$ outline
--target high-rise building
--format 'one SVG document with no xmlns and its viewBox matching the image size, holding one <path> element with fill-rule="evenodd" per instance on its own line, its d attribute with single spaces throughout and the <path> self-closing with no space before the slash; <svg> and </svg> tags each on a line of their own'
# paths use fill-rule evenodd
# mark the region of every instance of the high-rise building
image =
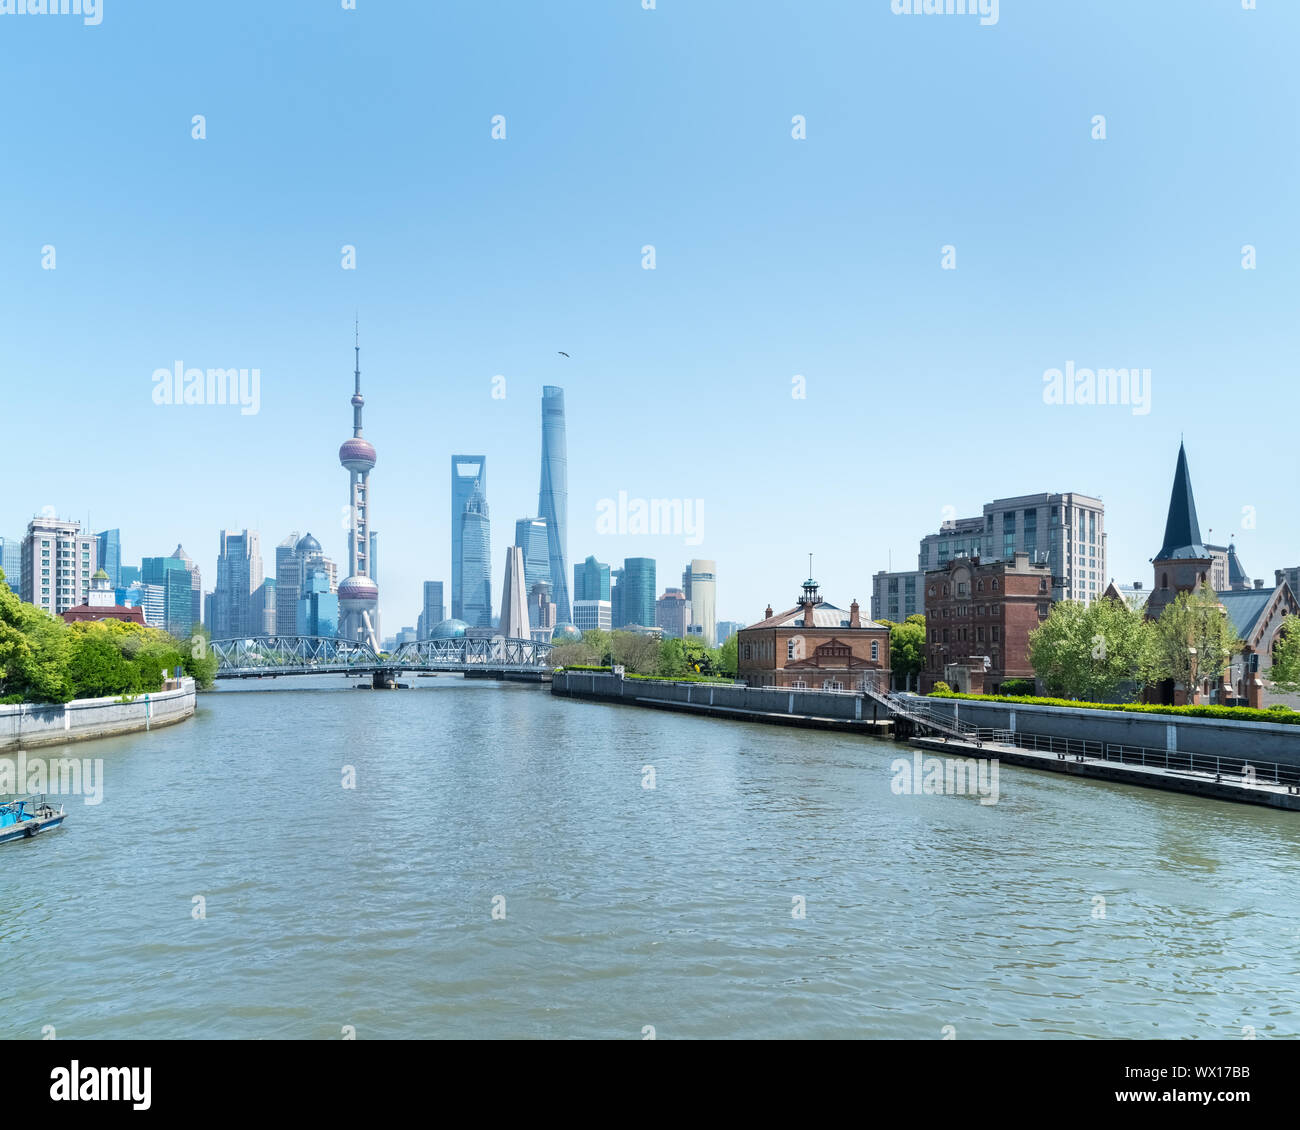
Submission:
<svg viewBox="0 0 1300 1130">
<path fill-rule="evenodd" d="M 677 588 L 667 588 L 656 603 L 656 614 L 655 623 L 663 632 L 664 638 L 683 638 L 687 635 L 690 619 L 690 605 L 683 591 Z"/>
<path fill-rule="evenodd" d="M 1279 586 L 1284 583 L 1288 584 L 1294 595 L 1300 598 L 1300 566 L 1275 570 L 1275 586 Z"/>
<path fill-rule="evenodd" d="M 608 631 L 611 627 L 611 604 L 610 600 L 588 599 L 575 599 L 573 603 L 574 625 L 581 632 L 597 629 Z"/>
<path fill-rule="evenodd" d="M 549 642 L 556 626 L 556 607 L 551 598 L 551 584 L 547 581 L 539 581 L 530 586 L 528 600 L 531 638 L 539 642 Z"/>
<path fill-rule="evenodd" d="M 276 582 L 274 578 L 266 578 L 250 597 L 251 614 L 256 634 L 260 636 L 272 636 L 276 634 L 277 618 L 277 601 Z"/>
<path fill-rule="evenodd" d="M 611 619 L 612 627 L 616 629 L 623 627 L 626 621 L 624 610 L 624 603 L 625 589 L 623 584 L 625 576 L 625 568 L 611 568 Z"/>
<path fill-rule="evenodd" d="M 119 579 L 119 587 L 128 587 L 133 584 L 138 583 L 141 579 L 139 566 L 133 566 L 124 564 L 120 566 Z"/>
<path fill-rule="evenodd" d="M 165 630 L 166 626 L 165 609 L 165 591 L 162 585 L 135 582 L 127 591 L 123 604 L 128 607 L 140 607 L 143 612 L 145 623 L 149 626 Z"/>
<path fill-rule="evenodd" d="M 743 622 L 733 621 L 719 621 L 716 626 L 716 636 L 719 647 L 723 644 L 732 636 L 747 627 Z"/>
<path fill-rule="evenodd" d="M 622 591 L 622 625 L 636 625 L 644 627 L 656 627 L 656 563 L 653 558 L 635 557 L 624 560 Z"/>
<path fill-rule="evenodd" d="M 99 567 L 107 573 L 111 585 L 114 589 L 121 584 L 121 549 L 119 529 L 109 529 L 96 534 Z"/>
<path fill-rule="evenodd" d="M 693 559 L 684 572 L 684 588 L 691 605 L 691 616 L 687 634 L 699 637 L 706 647 L 716 647 L 716 563 L 710 560 Z"/>
<path fill-rule="evenodd" d="M 171 556 L 181 560 L 189 576 L 191 584 L 191 621 L 194 625 L 201 621 L 202 599 L 202 586 L 201 571 L 179 543 Z"/>
<path fill-rule="evenodd" d="M 451 463 L 451 618 L 463 621 L 462 570 L 463 545 L 462 540 L 462 515 L 477 486 L 486 495 L 486 457 L 479 455 L 452 455 Z"/>
<path fill-rule="evenodd" d="M 184 559 L 171 555 L 170 557 L 147 557 L 142 560 L 142 577 L 145 585 L 161 587 L 163 594 L 164 628 L 175 637 L 184 638 L 190 635 L 194 621 L 191 576 Z"/>
<path fill-rule="evenodd" d="M 903 623 L 909 615 L 924 615 L 925 601 L 924 591 L 925 581 L 925 571 L 912 571 L 894 572 L 880 571 L 874 575 L 871 603 L 871 620 L 876 621 L 886 620 L 896 623 Z"/>
<path fill-rule="evenodd" d="M 528 613 L 528 603 L 525 586 L 525 572 L 523 548 L 511 545 L 507 552 L 499 628 L 500 634 L 507 639 L 525 640 L 530 638 L 530 627 Z"/>
<path fill-rule="evenodd" d="M 460 579 L 461 613 L 452 617 L 462 620 L 471 628 L 492 628 L 491 575 L 491 546 L 489 508 L 480 483 L 476 482 L 460 517 L 461 574 Z"/>
<path fill-rule="evenodd" d="M 0 538 L 0 569 L 4 574 L 6 583 L 14 593 L 21 594 L 22 582 L 22 539 L 15 537 Z"/>
<path fill-rule="evenodd" d="M 542 429 L 541 468 L 538 513 L 546 521 L 550 562 L 550 578 L 559 623 L 570 623 L 570 597 L 568 591 L 567 512 L 567 450 L 564 399 L 563 389 L 553 386 L 544 386 L 542 400 Z"/>
<path fill-rule="evenodd" d="M 918 558 L 919 571 L 943 570 L 950 561 L 960 557 L 1012 561 L 1017 551 L 1026 553 L 1031 563 L 1048 562 L 1052 573 L 1052 600 L 1073 600 L 1089 603 L 1102 595 L 1106 587 L 1106 541 L 1103 501 L 1077 492 L 1039 494 L 998 499 L 984 505 L 982 516 L 947 522 L 939 532 L 922 538 Z"/>
<path fill-rule="evenodd" d="M 275 568 L 277 600 L 276 634 L 288 636 L 297 634 L 297 603 L 302 583 L 301 563 L 295 551 L 300 538 L 295 530 L 276 546 Z"/>
<path fill-rule="evenodd" d="M 261 635 L 261 619 L 253 617 L 252 594 L 263 582 L 263 572 L 259 533 L 245 529 L 240 534 L 225 529 L 219 536 L 219 547 L 213 605 L 213 623 L 211 627 L 213 638 L 218 640 L 246 638 Z"/>
<path fill-rule="evenodd" d="M 328 574 L 321 568 L 311 568 L 302 577 L 298 586 L 298 597 L 295 610 L 295 622 L 291 634 L 332 638 L 338 636 L 339 612 L 339 600 L 337 594 L 331 591 Z"/>
<path fill-rule="evenodd" d="M 609 565 L 598 562 L 594 556 L 588 556 L 583 563 L 574 565 L 574 575 L 573 596 L 574 600 L 597 600 L 607 602 L 611 602 L 611 577 Z"/>
<path fill-rule="evenodd" d="M 338 636 L 348 640 L 368 643 L 377 653 L 380 649 L 379 589 L 371 574 L 371 523 L 372 500 L 369 488 L 369 476 L 377 461 L 376 448 L 363 438 L 362 415 L 364 400 L 360 390 L 359 329 L 355 344 L 354 396 L 350 399 L 353 409 L 353 436 L 342 444 L 339 450 L 339 461 L 349 474 L 349 574 L 338 587 L 340 625 Z"/>
<path fill-rule="evenodd" d="M 524 518 L 516 521 L 515 545 L 523 549 L 524 555 L 525 581 L 529 590 L 540 581 L 550 581 L 550 561 L 546 519 L 540 518 Z"/>
<path fill-rule="evenodd" d="M 98 567 L 96 535 L 80 533 L 80 522 L 43 518 L 32 518 L 22 544 L 21 567 L 21 599 L 55 615 L 88 601 L 92 576 Z"/>
<path fill-rule="evenodd" d="M 443 581 L 424 581 L 423 586 L 423 595 L 422 610 L 417 621 L 417 640 L 428 640 L 434 628 L 446 618 Z"/>
</svg>

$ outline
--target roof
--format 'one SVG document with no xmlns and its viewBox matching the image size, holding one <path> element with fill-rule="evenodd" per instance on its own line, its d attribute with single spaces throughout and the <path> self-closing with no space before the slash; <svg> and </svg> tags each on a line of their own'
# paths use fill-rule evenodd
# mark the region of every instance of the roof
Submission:
<svg viewBox="0 0 1300 1130">
<path fill-rule="evenodd" d="M 1157 561 L 1187 559 L 1210 559 L 1211 554 L 1202 542 L 1184 446 L 1180 442 L 1180 446 L 1162 546 L 1153 560 Z"/>
<path fill-rule="evenodd" d="M 1112 592 L 1130 608 L 1135 611 L 1141 611 L 1146 605 L 1150 597 L 1152 590 L 1131 585 L 1121 585 L 1112 580 L 1105 591 L 1104 595 Z"/>
<path fill-rule="evenodd" d="M 814 606 L 812 627 L 845 629 L 849 629 L 850 612 L 824 601 Z M 749 626 L 746 630 L 760 628 L 804 627 L 804 605 L 798 605 Z M 888 631 L 884 625 L 863 617 L 860 621 L 860 630 L 874 629 L 880 631 Z"/>
<path fill-rule="evenodd" d="M 1238 557 L 1234 545 L 1230 544 L 1228 548 L 1228 582 L 1234 588 L 1239 586 L 1250 587 L 1251 582 Z"/>
<path fill-rule="evenodd" d="M 61 615 L 65 622 L 90 621 L 111 619 L 146 624 L 143 607 L 114 605 L 108 606 L 93 606 L 85 604 L 66 609 Z"/>
<path fill-rule="evenodd" d="M 1284 584 L 1276 587 L 1224 592 L 1216 595 L 1223 606 L 1239 638 L 1248 642 L 1261 625 L 1261 620 L 1281 588 L 1288 587 Z"/>
</svg>

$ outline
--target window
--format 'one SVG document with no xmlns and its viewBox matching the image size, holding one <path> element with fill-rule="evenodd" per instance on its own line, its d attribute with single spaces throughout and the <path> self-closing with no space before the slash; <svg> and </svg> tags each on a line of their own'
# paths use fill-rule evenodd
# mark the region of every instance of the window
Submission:
<svg viewBox="0 0 1300 1130">
<path fill-rule="evenodd" d="M 1000 630 L 999 626 L 995 625 L 991 627 L 991 638 L 992 642 L 998 642 L 1000 637 Z"/>
<path fill-rule="evenodd" d="M 871 657 L 872 661 L 879 661 L 879 641 L 873 640 L 871 644 Z"/>
<path fill-rule="evenodd" d="M 752 659 L 752 646 L 748 643 L 744 645 L 743 652 L 743 657 L 747 660 Z"/>
<path fill-rule="evenodd" d="M 991 585 L 994 592 L 998 591 L 999 587 L 999 581 L 996 577 L 992 579 Z"/>
<path fill-rule="evenodd" d="M 984 592 L 984 584 L 983 580 L 978 580 L 977 585 L 976 592 Z"/>
<path fill-rule="evenodd" d="M 793 638 L 787 641 L 787 660 L 792 660 L 796 658 L 795 652 L 796 650 L 796 642 Z"/>
<path fill-rule="evenodd" d="M 934 585 L 930 585 L 928 591 L 928 595 L 932 597 L 936 595 L 936 588 Z"/>
<path fill-rule="evenodd" d="M 968 587 L 966 582 L 959 582 L 957 585 L 957 595 L 966 595 L 967 593 Z"/>
<path fill-rule="evenodd" d="M 984 642 L 984 629 L 982 626 L 977 628 L 977 642 Z"/>
</svg>

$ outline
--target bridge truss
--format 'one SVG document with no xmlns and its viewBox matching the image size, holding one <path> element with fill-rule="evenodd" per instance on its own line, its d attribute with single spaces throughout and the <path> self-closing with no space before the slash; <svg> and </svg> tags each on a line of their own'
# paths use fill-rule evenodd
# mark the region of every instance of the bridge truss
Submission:
<svg viewBox="0 0 1300 1130">
<path fill-rule="evenodd" d="M 376 672 L 433 671 L 521 672 L 546 670 L 552 645 L 529 640 L 503 638 L 431 640 L 402 644 L 391 653 L 378 653 L 367 644 L 325 637 L 283 636 L 265 636 L 212 642 L 209 646 L 218 660 L 217 679 L 310 674 L 372 674 Z"/>
</svg>

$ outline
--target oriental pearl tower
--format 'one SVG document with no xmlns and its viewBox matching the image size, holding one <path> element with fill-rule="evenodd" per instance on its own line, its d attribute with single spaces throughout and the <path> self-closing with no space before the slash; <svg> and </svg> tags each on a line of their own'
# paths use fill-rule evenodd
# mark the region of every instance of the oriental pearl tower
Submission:
<svg viewBox="0 0 1300 1130">
<path fill-rule="evenodd" d="M 340 463 L 349 473 L 349 574 L 338 586 L 339 614 L 339 636 L 355 642 L 367 643 L 378 653 L 380 649 L 379 636 L 378 587 L 371 577 L 369 473 L 378 461 L 374 445 L 362 438 L 362 413 L 364 401 L 361 393 L 359 355 L 359 324 L 356 331 L 355 391 L 351 401 L 353 408 L 353 436 L 342 444 L 339 450 Z"/>
</svg>

